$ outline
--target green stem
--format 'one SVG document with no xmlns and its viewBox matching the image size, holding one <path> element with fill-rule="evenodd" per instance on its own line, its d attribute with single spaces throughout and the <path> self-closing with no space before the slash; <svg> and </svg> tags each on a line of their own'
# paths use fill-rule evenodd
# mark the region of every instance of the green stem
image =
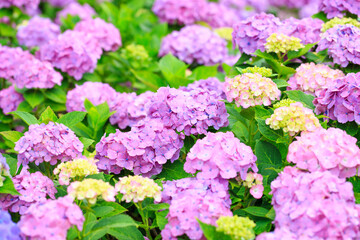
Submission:
<svg viewBox="0 0 360 240">
<path fill-rule="evenodd" d="M 252 132 L 254 128 L 254 119 L 252 119 L 251 121 L 250 119 L 249 128 L 248 126 L 249 138 L 248 145 L 251 146 L 252 146 L 252 144 L 254 136 L 256 133 L 254 135 Z"/>
<path fill-rule="evenodd" d="M 138 203 L 135 203 L 135 205 L 137 208 L 141 216 L 142 220 L 144 224 L 140 225 L 140 227 L 142 227 L 146 232 L 146 236 L 150 239 L 148 240 L 153 240 L 152 236 L 151 235 L 150 230 L 149 221 L 147 216 L 145 216 L 143 207 L 142 206 L 142 202 Z"/>
</svg>

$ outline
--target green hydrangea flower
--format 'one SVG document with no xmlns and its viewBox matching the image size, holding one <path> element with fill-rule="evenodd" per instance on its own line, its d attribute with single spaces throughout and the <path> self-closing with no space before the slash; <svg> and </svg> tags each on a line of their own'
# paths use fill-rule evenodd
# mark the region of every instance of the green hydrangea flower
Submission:
<svg viewBox="0 0 360 240">
<path fill-rule="evenodd" d="M 255 233 L 253 228 L 257 225 L 251 220 L 247 217 L 240 217 L 236 215 L 233 216 L 223 216 L 218 219 L 216 223 L 218 227 L 217 226 L 216 231 L 221 232 L 223 232 L 228 235 L 231 236 L 231 239 L 236 240 L 251 240 L 255 239 Z"/>
<path fill-rule="evenodd" d="M 356 27 L 360 28 L 360 22 L 355 19 L 351 18 L 338 18 L 336 17 L 323 24 L 321 31 L 324 32 L 331 28 L 332 28 L 338 25 L 343 25 L 350 24 Z"/>
<path fill-rule="evenodd" d="M 296 101 L 289 99 L 284 99 L 280 101 L 273 105 L 274 108 L 276 109 L 282 107 L 289 107 L 291 103 L 295 103 Z"/>
<path fill-rule="evenodd" d="M 146 68 L 150 65 L 151 59 L 146 49 L 141 45 L 130 44 L 123 49 L 122 49 L 121 53 L 121 57 L 128 60 L 128 61 L 133 68 L 137 69 Z"/>
<path fill-rule="evenodd" d="M 304 47 L 303 43 L 302 45 L 301 43 L 301 39 L 295 37 L 291 37 L 283 34 L 273 33 L 266 40 L 265 48 L 267 52 L 282 53 L 286 53 L 290 51 L 296 51 Z"/>
<path fill-rule="evenodd" d="M 253 67 L 249 67 L 241 70 L 243 74 L 244 73 L 257 73 L 263 76 L 264 77 L 269 77 L 273 74 L 271 69 L 264 67 L 259 67 L 255 66 Z"/>
</svg>

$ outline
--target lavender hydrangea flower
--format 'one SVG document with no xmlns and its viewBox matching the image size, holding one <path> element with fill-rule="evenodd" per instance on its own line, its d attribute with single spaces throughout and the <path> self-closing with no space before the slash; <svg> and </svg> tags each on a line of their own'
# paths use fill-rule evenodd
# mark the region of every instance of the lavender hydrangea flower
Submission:
<svg viewBox="0 0 360 240">
<path fill-rule="evenodd" d="M 233 38 L 233 44 L 238 46 L 241 53 L 251 54 L 258 50 L 264 51 L 265 47 L 266 39 L 273 33 L 277 31 L 281 23 L 280 19 L 270 14 L 261 13 L 241 21 L 237 23 L 233 26 L 234 30 L 232 34 Z"/>
<path fill-rule="evenodd" d="M 218 95 L 219 99 L 226 99 L 226 96 L 224 90 L 223 92 L 224 84 L 224 83 L 220 81 L 219 80 L 219 79 L 215 77 L 211 77 L 207 79 L 202 79 L 194 82 L 185 87 L 180 87 L 179 90 L 189 92 L 197 88 L 202 89 L 208 91 L 214 91 Z"/>
<path fill-rule="evenodd" d="M 2 0 L 0 3 L 0 9 L 3 8 L 8 8 L 12 6 L 17 6 L 15 7 L 23 8 L 28 12 L 34 12 L 37 8 L 38 10 L 38 5 L 40 4 L 40 0 Z"/>
<path fill-rule="evenodd" d="M 97 61 L 101 56 L 102 52 L 101 48 L 98 41 L 90 34 L 74 31 L 68 30 L 60 35 L 55 39 L 51 40 L 48 44 L 43 45 L 37 53 L 37 57 L 43 61 L 49 61 L 54 67 L 58 68 L 72 76 L 77 80 L 81 79 L 84 73 L 93 72 L 96 67 Z"/>
<path fill-rule="evenodd" d="M 20 93 L 16 92 L 13 86 L 10 86 L 10 87 L 0 90 L 0 107 L 2 110 L 4 114 L 8 114 L 9 112 L 16 111 L 16 110 L 20 103 L 24 101 L 24 99 L 22 95 Z"/>
<path fill-rule="evenodd" d="M 45 1 L 56 7 L 63 7 L 69 4 L 78 1 L 76 0 L 42 0 Z"/>
<path fill-rule="evenodd" d="M 119 93 L 116 100 L 115 105 L 111 107 L 113 111 L 117 111 L 109 118 L 110 123 L 114 125 L 117 124 L 120 129 L 124 129 L 130 126 L 130 127 L 137 123 L 138 122 L 136 117 L 134 118 L 129 115 L 129 111 L 128 110 L 131 105 L 135 102 L 136 97 L 136 93 L 132 92 L 133 93 Z M 139 109 L 143 108 L 139 105 Z"/>
<path fill-rule="evenodd" d="M 21 240 L 20 235 L 20 230 L 16 223 L 12 222 L 11 217 L 11 215 L 6 211 L 4 211 L 0 210 L 0 239 L 9 240 Z"/>
<path fill-rule="evenodd" d="M 214 28 L 227 27 L 232 27 L 236 22 L 240 20 L 236 12 L 232 9 L 222 4 L 217 3 L 213 2 L 208 2 L 210 3 L 207 3 L 206 7 L 202 9 L 199 9 L 200 15 L 200 20 L 205 22 L 209 24 L 210 26 Z"/>
<path fill-rule="evenodd" d="M 69 15 L 75 16 L 79 16 L 80 19 L 83 20 L 91 19 L 93 15 L 97 15 L 96 14 L 95 10 L 89 5 L 87 4 L 82 5 L 76 2 L 71 2 L 73 3 L 68 4 L 65 8 L 58 12 L 56 17 L 55 22 L 56 23 L 60 25 L 61 23 L 61 18 L 66 18 L 68 14 Z"/>
<path fill-rule="evenodd" d="M 196 175 L 207 179 L 212 179 L 218 177 L 226 179 L 235 178 L 240 173 L 241 178 L 245 181 L 249 167 L 256 172 L 258 171 L 256 164 L 257 159 L 250 147 L 240 142 L 240 140 L 236 138 L 232 132 L 227 132 L 225 133 L 221 132 L 213 133 L 209 132 L 205 138 L 197 141 L 188 154 L 184 166 L 184 170 L 189 173 L 195 173 L 199 170 L 200 172 Z"/>
<path fill-rule="evenodd" d="M 47 18 L 43 18 L 38 16 L 34 16 L 36 17 L 31 18 L 27 23 L 23 24 L 18 27 L 17 38 L 20 44 L 29 47 L 41 46 L 47 43 L 51 40 L 56 38 L 61 32 L 60 27 Z"/>
<path fill-rule="evenodd" d="M 159 56 L 164 56 L 170 53 L 172 54 L 181 60 L 189 64 L 196 63 L 203 65 L 214 65 L 223 62 L 226 57 L 228 56 L 227 43 L 225 39 L 223 39 L 215 33 L 206 27 L 195 25 L 190 26 L 186 26 L 179 31 L 175 31 L 163 38 L 159 52 Z"/>
<path fill-rule="evenodd" d="M 84 102 L 87 98 L 94 106 L 107 102 L 110 108 L 116 104 L 117 100 L 118 93 L 108 84 L 99 82 L 86 82 L 82 85 L 77 85 L 73 90 L 68 91 L 67 95 L 66 108 L 68 112 L 77 111 L 85 111 Z"/>
<path fill-rule="evenodd" d="M 72 130 L 62 124 L 50 122 L 47 124 L 34 124 L 29 126 L 29 130 L 15 143 L 15 151 L 19 151 L 18 158 L 18 164 L 23 164 L 24 167 L 30 163 L 28 162 L 33 162 L 37 165 L 43 162 L 48 162 L 52 165 L 57 164 L 59 160 L 62 162 L 68 161 L 80 157 L 84 146 Z"/>
<path fill-rule="evenodd" d="M 331 119 L 343 123 L 354 121 L 360 125 L 360 106 L 359 108 L 360 100 L 359 94 L 360 84 L 360 73 L 351 73 L 342 78 L 336 80 L 327 88 L 320 92 L 313 102 L 315 106 L 315 114 L 323 114 L 327 116 Z"/>
<path fill-rule="evenodd" d="M 87 19 L 80 22 L 76 24 L 75 28 L 74 26 L 74 31 L 77 31 L 91 34 L 99 43 L 99 44 L 104 51 L 115 51 L 122 45 L 121 40 L 120 32 L 119 31 L 113 24 L 105 22 L 105 21 L 99 18 L 94 18 L 96 19 Z"/>
<path fill-rule="evenodd" d="M 350 24 L 344 25 L 338 25 L 334 27 L 329 29 L 321 35 L 321 39 L 318 45 L 317 51 L 328 50 L 328 55 L 332 58 L 334 62 L 344 67 L 345 67 L 351 62 L 355 64 L 360 64 L 360 51 L 359 47 L 360 43 L 360 29 Z"/>
<path fill-rule="evenodd" d="M 285 6 L 289 8 L 300 8 L 312 2 L 310 1 L 312 0 L 271 0 L 269 1 L 272 6 L 282 7 Z"/>
<path fill-rule="evenodd" d="M 151 176 L 160 173 L 164 164 L 169 160 L 172 162 L 179 157 L 180 150 L 183 146 L 184 135 L 178 134 L 173 130 L 165 127 L 161 120 L 157 119 L 145 119 L 133 127 L 130 132 L 120 132 L 118 129 L 116 133 L 111 134 L 107 137 L 103 137 L 96 146 L 96 154 L 95 158 L 98 159 L 97 165 L 99 169 L 108 172 L 112 172 L 116 174 L 120 173 L 121 169 L 125 168 L 129 170 L 133 170 L 136 175 L 141 174 L 144 176 Z"/>
<path fill-rule="evenodd" d="M 27 51 L 23 51 L 20 47 L 14 48 L 9 47 L 0 45 L 0 60 L 2 64 L 0 66 L 0 78 L 3 78 L 10 81 L 13 80 L 14 77 L 18 70 L 18 67 L 19 63 L 32 59 L 32 55 L 28 52 Z"/>
<path fill-rule="evenodd" d="M 30 173 L 26 170 L 22 170 L 20 174 L 12 178 L 15 188 L 21 195 L 19 196 L 13 196 L 9 194 L 0 194 L 0 209 L 7 210 L 13 212 L 19 212 L 21 215 L 25 213 L 28 208 L 33 204 L 37 202 L 42 202 L 46 201 L 48 195 L 51 199 L 55 199 L 55 194 L 57 191 L 52 180 L 38 172 Z"/>
<path fill-rule="evenodd" d="M 344 16 L 343 11 L 347 11 L 351 13 L 356 15 L 360 15 L 360 8 L 359 1 L 357 0 L 321 0 L 320 3 L 319 9 L 324 12 L 326 13 L 328 18 L 340 17 Z"/>
<path fill-rule="evenodd" d="M 202 90 L 198 88 L 189 92 L 185 92 L 180 90 L 166 87 L 161 87 L 157 92 L 152 100 L 148 105 L 148 116 L 152 118 L 160 118 L 166 127 L 170 127 L 179 131 L 184 131 L 184 135 L 199 134 L 206 134 L 209 127 L 213 127 L 217 130 L 228 125 L 228 116 L 224 102 L 220 101 L 216 92 L 212 91 Z"/>
</svg>

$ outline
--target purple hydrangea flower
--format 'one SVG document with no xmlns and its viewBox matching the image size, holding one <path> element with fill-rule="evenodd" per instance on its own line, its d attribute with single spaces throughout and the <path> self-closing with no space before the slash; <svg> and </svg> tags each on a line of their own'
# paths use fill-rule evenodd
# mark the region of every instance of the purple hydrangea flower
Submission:
<svg viewBox="0 0 360 240">
<path fill-rule="evenodd" d="M 321 35 L 321 39 L 318 45 L 317 51 L 328 50 L 328 54 L 333 60 L 333 62 L 345 67 L 351 62 L 355 64 L 360 64 L 360 47 L 359 49 L 360 41 L 360 29 L 350 24 L 344 25 L 338 25 L 334 27 L 329 29 Z"/>
<path fill-rule="evenodd" d="M 223 62 L 226 57 L 228 56 L 227 43 L 225 39 L 223 39 L 215 33 L 209 29 L 205 27 L 197 25 L 193 25 L 189 26 L 186 26 L 179 31 L 174 31 L 170 34 L 163 38 L 159 52 L 159 56 L 164 56 L 171 53 L 172 54 L 181 60 L 189 64 L 196 63 L 203 65 L 214 65 Z"/>
<path fill-rule="evenodd" d="M 129 114 L 128 110 L 130 106 L 134 103 L 135 99 L 137 98 L 136 93 L 132 92 L 133 93 L 120 93 L 117 95 L 117 99 L 114 106 L 113 105 L 111 111 L 116 111 L 109 119 L 110 123 L 114 125 L 117 124 L 120 129 L 124 129 L 137 123 L 137 118 L 132 118 Z"/>
<path fill-rule="evenodd" d="M 30 206 L 24 215 L 22 215 L 18 224 L 21 230 L 22 236 L 27 239 L 58 239 L 66 239 L 68 230 L 71 226 L 75 225 L 81 232 L 85 219 L 81 210 L 72 200 L 69 196 L 61 197 L 55 200 L 48 200 L 42 203 L 36 203 Z"/>
<path fill-rule="evenodd" d="M 105 22 L 105 21 L 99 18 L 94 18 L 96 19 L 87 19 L 80 22 L 75 25 L 74 31 L 77 31 L 91 34 L 99 43 L 99 44 L 104 51 L 115 51 L 122 45 L 121 40 L 120 32 L 119 31 L 113 24 Z"/>
<path fill-rule="evenodd" d="M 71 2 L 73 3 L 68 4 L 65 8 L 58 12 L 56 17 L 55 22 L 56 23 L 60 25 L 61 23 L 61 19 L 62 17 L 66 18 L 68 16 L 66 15 L 79 16 L 80 19 L 83 20 L 91 19 L 93 15 L 97 15 L 96 14 L 95 10 L 89 5 L 87 4 L 82 5 L 76 2 Z"/>
<path fill-rule="evenodd" d="M 236 22 L 240 20 L 238 15 L 237 12 L 230 8 L 222 4 L 217 3 L 213 2 L 208 2 L 204 9 L 199 9 L 200 15 L 200 20 L 205 22 L 209 24 L 210 26 L 214 28 L 227 27 L 232 27 Z"/>
<path fill-rule="evenodd" d="M 64 125 L 57 123 L 50 122 L 47 124 L 34 124 L 29 126 L 29 130 L 15 143 L 15 151 L 18 151 L 18 164 L 23 164 L 24 167 L 30 163 L 28 162 L 33 162 L 37 165 L 43 162 L 48 162 L 52 165 L 57 164 L 59 160 L 62 162 L 68 161 L 82 156 L 83 145 L 74 132 Z"/>
<path fill-rule="evenodd" d="M 47 43 L 51 40 L 56 38 L 61 32 L 60 27 L 47 18 L 43 18 L 38 16 L 34 16 L 36 17 L 31 18 L 26 25 L 21 25 L 18 27 L 17 38 L 20 44 L 29 47 L 41 46 Z"/>
<path fill-rule="evenodd" d="M 47 2 L 56 7 L 63 7 L 69 4 L 78 1 L 76 0 L 42 0 L 46 2 Z"/>
<path fill-rule="evenodd" d="M 235 178 L 240 172 L 241 179 L 246 180 L 247 172 L 250 167 L 256 173 L 258 170 L 256 164 L 257 159 L 250 147 L 240 142 L 240 140 L 234 136 L 233 132 L 225 132 L 227 133 L 220 132 L 214 133 L 208 132 L 205 138 L 197 141 L 188 154 L 184 166 L 184 170 L 189 173 L 195 173 L 199 170 L 198 176 L 207 179 L 211 179 L 219 177 L 226 179 Z"/>
<path fill-rule="evenodd" d="M 312 0 L 271 0 L 269 1 L 272 6 L 282 7 L 284 6 L 290 8 L 300 8 L 310 3 L 311 3 Z"/>
<path fill-rule="evenodd" d="M 68 91 L 67 96 L 66 107 L 68 112 L 77 111 L 85 111 L 84 102 L 87 98 L 94 106 L 107 102 L 111 110 L 111 108 L 116 104 L 118 97 L 118 93 L 110 85 L 106 83 L 96 82 L 86 82 L 82 85 L 78 85 L 72 90 Z"/>
<path fill-rule="evenodd" d="M 13 196 L 9 194 L 0 194 L 0 209 L 9 211 L 14 212 L 19 212 L 21 215 L 25 213 L 28 208 L 33 204 L 37 202 L 42 202 L 46 201 L 48 195 L 51 199 L 55 199 L 55 194 L 57 191 L 52 180 L 38 172 L 30 173 L 26 170 L 22 170 L 20 174 L 12 178 L 15 188 L 21 195 L 17 196 Z"/>
<path fill-rule="evenodd" d="M 219 81 L 219 79 L 215 77 L 209 77 L 211 78 L 199 80 L 192 83 L 185 87 L 180 87 L 179 89 L 184 91 L 189 92 L 193 90 L 198 88 L 201 89 L 208 91 L 214 91 L 218 95 L 219 99 L 226 99 L 226 96 L 223 90 L 224 88 L 224 82 Z"/>
<path fill-rule="evenodd" d="M 174 130 L 165 127 L 163 123 L 158 119 L 145 119 L 133 127 L 130 132 L 120 132 L 118 129 L 116 133 L 111 134 L 107 137 L 103 137 L 96 146 L 96 154 L 95 158 L 98 159 L 97 165 L 100 170 L 117 174 L 124 168 L 129 170 L 133 170 L 136 175 L 141 174 L 144 176 L 151 176 L 161 173 L 163 163 L 164 164 L 169 160 L 172 162 L 179 158 L 180 149 L 183 147 L 183 142 L 184 136 L 181 134 L 177 134 Z"/>
<path fill-rule="evenodd" d="M 32 59 L 32 55 L 28 52 L 27 51 L 23 51 L 20 47 L 14 48 L 13 48 L 6 46 L 1 46 L 0 44 L 0 59 L 1 63 L 0 68 L 0 78 L 4 78 L 9 81 L 13 80 L 14 77 L 18 70 L 18 66 L 20 62 L 26 61 Z"/>
<path fill-rule="evenodd" d="M 272 33 L 276 32 L 281 25 L 282 24 L 279 18 L 278 18 L 273 15 L 264 13 L 260 13 L 239 22 L 233 26 L 234 30 L 232 34 L 233 38 L 233 44 L 239 47 L 240 52 L 248 54 L 252 54 L 257 50 L 265 51 L 265 46 L 266 40 Z"/>
<path fill-rule="evenodd" d="M 38 58 L 44 61 L 49 61 L 54 67 L 58 68 L 72 76 L 77 80 L 81 79 L 84 73 L 93 72 L 97 64 L 97 60 L 101 57 L 102 51 L 98 41 L 90 34 L 74 31 L 68 30 L 60 35 L 55 39 L 51 40 L 48 44 L 43 45 L 37 53 Z"/>
<path fill-rule="evenodd" d="M 33 12 L 37 10 L 40 3 L 40 0 L 1 0 L 0 3 L 0 9 L 3 8 L 8 8 L 12 6 L 17 6 L 15 7 L 23 8 L 28 12 Z"/>
<path fill-rule="evenodd" d="M 189 92 L 187 92 L 167 87 L 161 87 L 157 92 L 152 100 L 148 105 L 148 116 L 152 118 L 160 118 L 166 127 L 170 127 L 179 131 L 184 131 L 184 135 L 199 134 L 206 134 L 209 127 L 213 127 L 217 130 L 228 125 L 228 116 L 224 102 L 220 101 L 216 92 L 204 90 L 197 88 Z"/>
<path fill-rule="evenodd" d="M 359 94 L 360 90 L 360 73 L 351 73 L 342 78 L 336 80 L 329 86 L 320 92 L 313 102 L 315 106 L 315 114 L 323 114 L 327 116 L 332 120 L 336 120 L 341 123 L 351 122 L 355 120 L 356 123 L 360 124 L 360 98 Z"/>
<path fill-rule="evenodd" d="M 12 222 L 11 215 L 6 211 L 4 211 L 0 210 L 0 239 L 9 240 L 21 240 L 20 235 L 20 230 L 16 223 Z"/>
<path fill-rule="evenodd" d="M 9 112 L 16 111 L 16 110 L 20 103 L 24 101 L 24 99 L 22 95 L 20 93 L 16 92 L 13 86 L 8 87 L 8 88 L 0 90 L 0 107 L 3 111 L 4 114 L 8 114 Z"/>
<path fill-rule="evenodd" d="M 292 240 L 298 240 L 299 238 L 300 237 L 295 235 L 297 234 L 292 233 L 288 228 L 284 227 L 280 228 L 276 228 L 273 232 L 265 232 L 257 236 L 256 240 L 277 240 L 281 239 Z M 320 240 L 322 239 L 314 238 L 309 238 L 305 236 L 302 235 L 301 238 L 303 240 Z"/>
<path fill-rule="evenodd" d="M 326 13 L 328 18 L 340 17 L 344 16 L 343 11 L 347 11 L 351 13 L 356 15 L 360 15 L 360 5 L 359 0 L 321 0 L 320 3 L 319 9 L 324 12 Z"/>
</svg>

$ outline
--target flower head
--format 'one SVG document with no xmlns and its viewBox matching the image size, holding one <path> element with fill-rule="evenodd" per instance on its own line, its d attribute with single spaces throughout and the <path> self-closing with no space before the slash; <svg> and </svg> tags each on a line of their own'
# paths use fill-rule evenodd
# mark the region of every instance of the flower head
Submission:
<svg viewBox="0 0 360 240">
<path fill-rule="evenodd" d="M 241 69 L 242 74 L 247 73 L 253 73 L 253 74 L 257 73 L 264 77 L 268 78 L 269 77 L 273 74 L 272 69 L 264 67 L 261 67 L 256 66 L 252 67 L 248 67 L 244 69 Z"/>
<path fill-rule="evenodd" d="M 130 44 L 121 50 L 121 57 L 128 60 L 129 63 L 136 69 L 141 69 L 146 68 L 150 65 L 151 61 L 151 59 L 147 51 L 143 45 Z"/>
<path fill-rule="evenodd" d="M 209 24 L 211 27 L 215 28 L 228 27 L 232 27 L 233 25 L 234 24 L 240 20 L 238 12 L 233 9 L 226 6 L 226 5 L 214 2 L 208 2 L 203 9 L 198 9 L 200 16 L 199 21 L 203 21 Z"/>
<path fill-rule="evenodd" d="M 56 17 L 55 22 L 60 25 L 61 23 L 61 18 L 65 18 L 69 15 L 74 16 L 79 16 L 80 19 L 83 20 L 91 19 L 94 14 L 95 16 L 96 12 L 95 11 L 90 5 L 86 4 L 82 5 L 75 1 L 67 5 L 62 10 L 57 13 Z"/>
<path fill-rule="evenodd" d="M 32 13 L 37 10 L 40 3 L 40 0 L 2 0 L 0 3 L 0 9 L 3 8 L 8 8 L 12 6 L 13 6 L 25 9 L 27 13 Z"/>
<path fill-rule="evenodd" d="M 226 98 L 225 94 L 223 90 L 224 83 L 219 80 L 220 79 L 213 77 L 209 77 L 211 78 L 198 80 L 192 83 L 185 87 L 181 87 L 178 89 L 188 92 L 190 92 L 195 89 L 198 88 L 209 91 L 215 91 L 221 100 Z"/>
<path fill-rule="evenodd" d="M 11 215 L 6 211 L 0 210 L 0 239 L 9 240 L 21 240 L 20 235 L 20 230 L 16 223 L 13 222 L 11 218 Z"/>
<path fill-rule="evenodd" d="M 334 27 L 338 25 L 343 25 L 350 24 L 358 28 L 360 28 L 360 22 L 355 19 L 351 18 L 346 18 L 348 17 L 340 18 L 336 17 L 323 24 L 321 31 L 324 32 L 325 32 L 329 29 Z"/>
<path fill-rule="evenodd" d="M 16 92 L 14 87 L 12 86 L 9 87 L 1 90 L 0 91 L 0 107 L 3 111 L 4 114 L 7 114 L 13 111 L 17 111 L 16 110 L 20 103 L 24 101 L 24 99 L 22 95 L 20 93 Z"/>
<path fill-rule="evenodd" d="M 266 40 L 265 48 L 267 52 L 284 53 L 286 53 L 290 51 L 297 51 L 302 48 L 305 46 L 301 43 L 301 39 L 294 37 L 290 37 L 284 34 L 280 33 L 281 34 L 273 33 Z"/>
<path fill-rule="evenodd" d="M 255 233 L 253 228 L 257 225 L 251 220 L 247 217 L 240 217 L 236 215 L 232 216 L 221 216 L 216 222 L 217 226 L 216 231 L 220 232 L 224 232 L 226 235 L 230 235 L 232 240 L 254 240 L 255 238 Z"/>
<path fill-rule="evenodd" d="M 356 15 L 360 15 L 359 1 L 357 0 L 321 0 L 320 3 L 319 10 L 324 12 L 326 13 L 328 18 L 339 17 L 345 16 L 344 15 L 343 11 L 347 11 L 351 13 Z"/>
<path fill-rule="evenodd" d="M 291 99 L 287 98 L 288 99 L 283 99 L 275 104 L 273 106 L 274 110 L 275 109 L 282 107 L 290 107 L 290 104 L 295 103 L 297 102 Z"/>
<path fill-rule="evenodd" d="M 264 189 L 263 182 L 263 177 L 262 175 L 257 173 L 250 172 L 246 174 L 246 179 L 244 180 L 239 177 L 237 177 L 237 180 L 244 186 L 250 189 L 250 193 L 254 198 L 259 199 L 262 197 Z"/>
</svg>

